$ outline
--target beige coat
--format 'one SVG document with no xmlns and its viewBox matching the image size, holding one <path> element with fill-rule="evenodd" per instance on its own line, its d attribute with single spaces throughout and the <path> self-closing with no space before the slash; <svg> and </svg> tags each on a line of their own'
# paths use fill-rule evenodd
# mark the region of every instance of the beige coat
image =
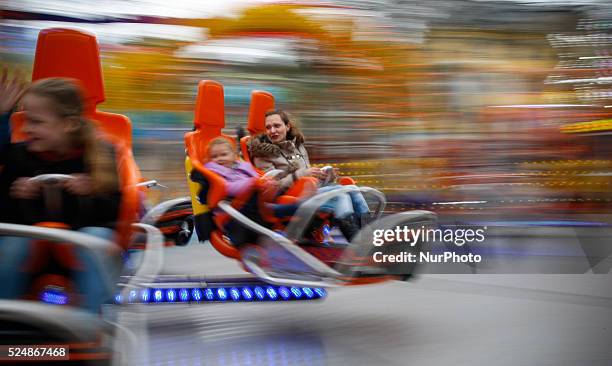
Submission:
<svg viewBox="0 0 612 366">
<path fill-rule="evenodd" d="M 256 167 L 265 172 L 275 169 L 281 170 L 286 173 L 280 177 L 280 185 L 283 190 L 289 188 L 297 178 L 302 177 L 310 166 L 308 154 L 303 144 L 296 146 L 294 141 L 285 141 L 277 144 L 271 143 L 265 134 L 251 138 L 249 145 L 249 152 L 251 160 Z"/>
</svg>

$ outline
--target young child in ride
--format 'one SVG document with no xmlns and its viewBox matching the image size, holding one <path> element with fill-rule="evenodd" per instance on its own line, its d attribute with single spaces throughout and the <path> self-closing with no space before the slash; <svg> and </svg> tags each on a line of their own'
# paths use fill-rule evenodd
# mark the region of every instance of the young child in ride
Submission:
<svg viewBox="0 0 612 366">
<path fill-rule="evenodd" d="M 241 202 L 238 204 L 240 212 L 258 224 L 265 226 L 271 226 L 271 222 L 266 221 L 266 216 L 273 216 L 277 219 L 289 219 L 297 209 L 298 205 L 290 204 L 277 204 L 273 202 L 278 190 L 278 182 L 273 178 L 263 178 L 255 170 L 250 163 L 239 160 L 236 148 L 232 142 L 224 137 L 216 137 L 207 144 L 206 162 L 203 166 L 221 177 L 225 180 L 226 199 Z M 231 220 L 224 224 L 224 231 L 231 238 L 232 244 L 239 247 L 243 244 L 256 241 L 256 235 L 237 223 Z M 207 183 L 203 175 L 197 170 L 193 170 L 190 175 L 191 179 L 203 186 Z M 206 202 L 206 190 L 200 190 L 198 196 L 199 202 Z M 216 217 L 221 211 L 214 211 Z M 265 211 L 265 215 L 261 214 Z"/>
<path fill-rule="evenodd" d="M 256 182 L 261 178 L 250 163 L 239 160 L 238 155 L 235 148 L 230 141 L 223 137 L 218 137 L 208 142 L 207 153 L 208 161 L 203 165 L 208 169 L 218 174 L 225 180 L 226 186 L 226 193 L 229 198 L 233 198 L 243 195 L 245 191 L 256 190 L 265 196 L 264 200 L 268 208 L 272 210 L 273 215 L 279 218 L 289 217 L 297 210 L 298 204 L 276 204 L 271 202 L 275 196 L 278 189 L 279 182 L 274 178 L 266 179 L 265 184 L 257 185 Z M 201 201 L 206 197 L 200 197 Z M 255 207 L 252 209 L 259 209 Z"/>
<path fill-rule="evenodd" d="M 265 172 L 274 169 L 282 170 L 286 174 L 279 179 L 281 190 L 289 188 L 298 178 L 305 176 L 315 177 L 322 181 L 334 181 L 337 170 L 325 172 L 319 168 L 310 166 L 309 157 L 304 145 L 305 140 L 295 123 L 289 117 L 287 113 L 281 110 L 272 110 L 265 113 L 265 132 L 250 139 L 249 152 L 254 165 L 259 169 Z M 333 213 L 333 220 L 338 226 L 344 235 L 349 241 L 361 229 L 361 217 L 369 213 L 369 206 L 360 192 L 351 192 L 347 195 L 341 195 L 332 199 L 323 205 L 320 210 Z M 317 194 L 337 189 L 339 185 L 328 185 L 318 189 Z M 334 176 L 328 177 L 328 173 Z"/>
<path fill-rule="evenodd" d="M 0 221 L 29 225 L 47 221 L 54 221 L 64 223 L 74 230 L 113 241 L 118 217 L 121 196 L 114 149 L 97 138 L 93 123 L 83 118 L 84 106 L 80 88 L 70 80 L 59 78 L 37 80 L 25 92 L 22 101 L 25 118 L 23 132 L 28 136 L 25 142 L 11 143 L 7 125 L 10 114 L 17 100 L 13 98 L 13 105 L 2 107 L 2 133 L 0 164 L 3 168 L 0 172 Z M 32 248 L 32 239 L 18 237 L 2 237 L 0 243 L 0 298 L 17 298 L 27 291 L 27 274 L 23 271 L 29 260 Z M 76 249 L 75 253 L 79 264 L 75 270 L 75 280 L 79 293 L 85 295 L 84 307 L 93 312 L 99 311 L 100 304 L 112 298 L 113 294 L 108 291 L 111 286 L 102 285 L 113 280 L 119 261 L 108 258 L 105 269 L 95 265 L 90 253 Z M 66 174 L 73 178 L 62 182 L 61 210 L 50 218 L 45 209 L 42 184 L 28 179 L 41 174 Z M 4 101 L 11 88 L 6 86 L 6 80 L 3 76 L 0 99 Z"/>
<path fill-rule="evenodd" d="M 258 179 L 259 175 L 249 163 L 239 160 L 234 148 L 230 141 L 222 137 L 217 137 L 209 142 L 208 147 L 208 161 L 204 166 L 210 170 L 218 174 L 225 179 L 227 194 L 230 197 L 236 197 L 249 186 L 247 181 L 254 181 Z"/>
</svg>

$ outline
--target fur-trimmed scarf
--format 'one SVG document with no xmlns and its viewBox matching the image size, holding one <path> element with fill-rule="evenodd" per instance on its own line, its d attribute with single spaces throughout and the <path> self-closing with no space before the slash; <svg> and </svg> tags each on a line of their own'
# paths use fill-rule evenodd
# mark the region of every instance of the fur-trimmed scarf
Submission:
<svg viewBox="0 0 612 366">
<path fill-rule="evenodd" d="M 271 141 L 266 135 L 262 134 L 254 137 L 250 139 L 248 149 L 249 147 L 249 153 L 252 158 L 257 157 L 276 157 L 281 156 L 281 150 L 279 146 L 271 142 Z"/>
<path fill-rule="evenodd" d="M 308 167 L 309 163 L 307 153 L 303 144 L 296 147 L 295 140 L 289 140 L 276 144 L 271 142 L 271 140 L 264 134 L 252 137 L 249 143 L 249 153 L 252 160 L 256 158 L 270 159 L 273 160 L 279 159 L 286 162 L 288 166 L 288 172 L 293 172 L 302 167 Z M 297 160 L 296 156 L 301 156 Z M 302 162 L 297 161 L 302 159 Z"/>
</svg>

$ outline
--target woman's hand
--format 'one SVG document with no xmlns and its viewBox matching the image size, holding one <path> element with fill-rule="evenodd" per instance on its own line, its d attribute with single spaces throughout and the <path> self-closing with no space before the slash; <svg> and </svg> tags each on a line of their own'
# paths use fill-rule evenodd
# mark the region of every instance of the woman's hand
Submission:
<svg viewBox="0 0 612 366">
<path fill-rule="evenodd" d="M 339 168 L 332 167 L 334 168 L 330 169 L 329 169 L 323 172 L 326 173 L 325 180 L 332 182 L 336 180 L 338 178 L 339 174 Z"/>
<path fill-rule="evenodd" d="M 18 199 L 35 199 L 39 197 L 41 192 L 41 184 L 38 182 L 30 181 L 28 177 L 22 177 L 15 180 L 12 184 L 9 191 L 9 195 L 13 198 Z"/>
<path fill-rule="evenodd" d="M 0 80 L 0 114 L 4 114 L 7 113 L 13 109 L 24 92 L 26 83 L 24 81 L 23 74 L 18 71 L 15 72 L 13 78 L 9 81 L 7 68 L 4 66 Z"/>
<path fill-rule="evenodd" d="M 264 178 L 263 182 L 263 186 L 261 189 L 261 191 L 264 197 L 264 201 L 266 202 L 270 201 L 270 203 L 279 191 L 280 189 L 280 182 L 277 178 L 273 177 L 268 177 L 270 178 Z"/>
<path fill-rule="evenodd" d="M 94 186 L 93 181 L 90 175 L 86 174 L 72 174 L 73 179 L 69 179 L 63 182 L 63 187 L 69 192 L 75 195 L 87 196 L 92 194 L 94 190 Z"/>
<path fill-rule="evenodd" d="M 327 175 L 325 172 L 323 172 L 320 168 L 314 167 L 310 167 L 312 168 L 308 168 L 303 176 L 309 176 L 314 177 L 318 179 L 325 179 Z"/>
</svg>

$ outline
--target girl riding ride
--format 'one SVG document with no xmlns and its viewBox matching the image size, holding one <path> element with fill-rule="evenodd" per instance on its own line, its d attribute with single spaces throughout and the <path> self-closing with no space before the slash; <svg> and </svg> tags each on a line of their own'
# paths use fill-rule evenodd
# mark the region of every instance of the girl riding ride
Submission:
<svg viewBox="0 0 612 366">
<path fill-rule="evenodd" d="M 50 221 L 64 223 L 74 230 L 109 240 L 114 240 L 121 196 L 113 146 L 97 139 L 93 124 L 83 117 L 84 108 L 82 95 L 79 86 L 70 80 L 61 78 L 49 78 L 36 81 L 25 92 L 22 101 L 25 118 L 23 130 L 27 137 L 25 142 L 11 143 L 5 139 L 0 145 L 4 147 L 0 162 L 3 168 L 0 174 L 0 221 L 29 225 Z M 22 271 L 30 256 L 32 241 L 26 238 L 6 237 L 0 239 L 0 281 L 4 284 L 0 289 L 0 298 L 15 298 L 27 291 L 27 275 Z M 76 249 L 75 254 L 80 263 L 74 271 L 76 285 L 80 293 L 85 295 L 84 307 L 97 313 L 101 303 L 111 298 L 112 294 L 104 290 L 110 288 L 100 284 L 112 281 L 113 275 L 118 269 L 118 260 L 107 264 L 108 268 L 100 268 L 94 264 L 88 253 Z M 59 183 L 62 190 L 58 197 L 54 212 L 49 212 L 49 205 L 43 194 L 43 183 L 31 178 L 45 174 L 67 174 L 71 177 Z"/>
</svg>

